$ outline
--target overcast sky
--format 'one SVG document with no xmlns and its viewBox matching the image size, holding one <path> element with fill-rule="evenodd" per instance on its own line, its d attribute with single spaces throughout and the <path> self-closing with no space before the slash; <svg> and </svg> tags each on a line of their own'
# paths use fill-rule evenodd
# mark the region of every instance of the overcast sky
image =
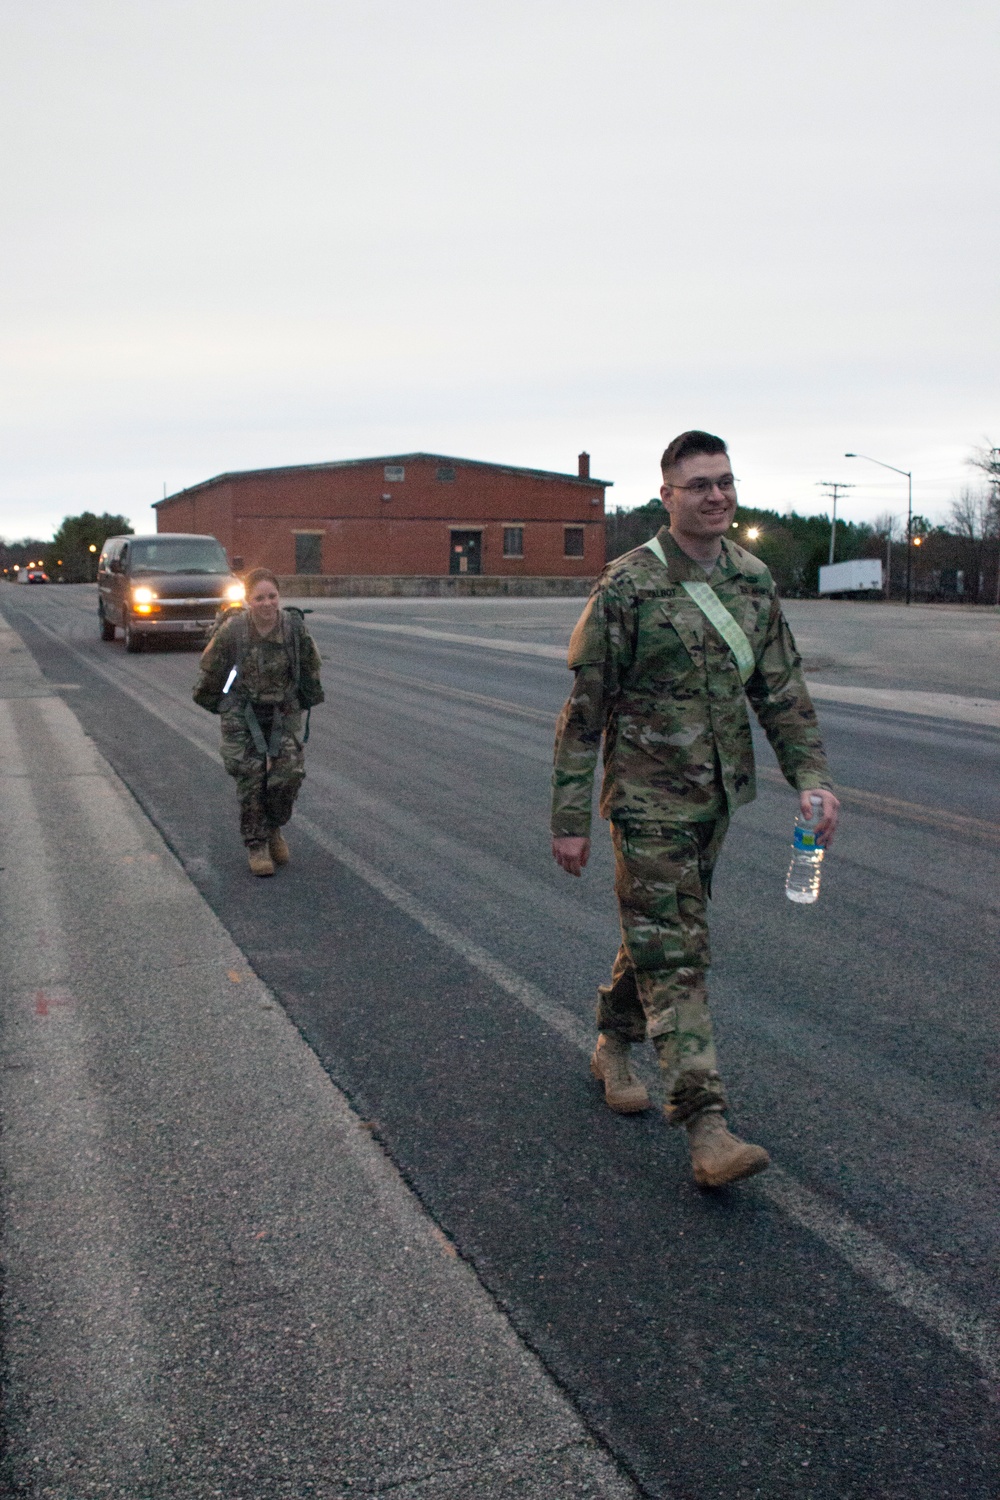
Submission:
<svg viewBox="0 0 1000 1500">
<path fill-rule="evenodd" d="M 727 437 L 745 504 L 823 511 L 819 480 L 854 481 L 840 513 L 861 519 L 905 507 L 905 480 L 841 455 L 850 448 L 914 471 L 914 509 L 935 518 L 971 475 L 963 463 L 972 446 L 1000 439 L 998 360 L 998 6 L 969 0 L 298 0 L 0 0 L 0 141 L 3 149 L 0 536 L 48 536 L 66 513 L 113 510 L 152 530 L 151 501 L 222 471 L 422 450 L 573 472 L 584 447 L 598 476 L 615 481 L 608 503 L 632 506 L 656 493 L 658 453 L 675 432 L 698 425 Z"/>
</svg>

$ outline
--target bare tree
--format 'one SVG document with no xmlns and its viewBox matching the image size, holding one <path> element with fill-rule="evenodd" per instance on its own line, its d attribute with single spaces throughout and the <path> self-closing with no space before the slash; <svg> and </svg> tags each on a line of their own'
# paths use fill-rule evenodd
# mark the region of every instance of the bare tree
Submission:
<svg viewBox="0 0 1000 1500">
<path fill-rule="evenodd" d="M 874 518 L 871 524 L 874 534 L 891 542 L 900 539 L 904 530 L 901 519 L 889 512 L 882 512 Z"/>
<path fill-rule="evenodd" d="M 983 537 L 1000 536 L 1000 448 L 984 445 L 974 450 L 967 461 L 970 467 L 975 468 L 986 477 L 989 487 L 986 505 L 986 522 Z M 1000 577 L 998 577 L 998 590 L 1000 590 Z"/>
<path fill-rule="evenodd" d="M 973 450 L 967 461 L 969 466 L 977 469 L 984 474 L 992 481 L 1000 482 L 1000 449 L 987 443 Z"/>
<path fill-rule="evenodd" d="M 989 485 L 987 512 L 983 536 L 997 539 L 996 560 L 996 571 L 994 603 L 1000 607 L 1000 448 L 988 444 L 973 450 L 967 462 L 985 476 Z"/>
<path fill-rule="evenodd" d="M 951 526 L 955 533 L 977 543 L 992 534 L 995 506 L 995 496 L 985 489 L 965 486 L 951 502 L 949 513 Z"/>
</svg>

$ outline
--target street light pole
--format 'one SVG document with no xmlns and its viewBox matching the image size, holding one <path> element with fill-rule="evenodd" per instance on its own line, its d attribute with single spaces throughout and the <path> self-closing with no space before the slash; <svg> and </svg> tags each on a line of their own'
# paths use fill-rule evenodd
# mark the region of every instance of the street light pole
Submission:
<svg viewBox="0 0 1000 1500">
<path fill-rule="evenodd" d="M 906 604 L 910 606 L 912 594 L 912 471 L 906 471 L 869 456 L 851 452 L 843 455 L 848 458 L 861 458 L 908 478 L 908 504 L 906 538 Z"/>
</svg>

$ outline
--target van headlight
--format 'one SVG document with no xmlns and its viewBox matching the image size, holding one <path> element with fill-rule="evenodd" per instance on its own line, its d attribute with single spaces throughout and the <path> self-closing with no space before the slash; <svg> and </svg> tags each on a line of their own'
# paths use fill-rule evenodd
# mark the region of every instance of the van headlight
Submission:
<svg viewBox="0 0 1000 1500">
<path fill-rule="evenodd" d="M 245 597 L 245 585 L 241 582 L 234 582 L 226 587 L 224 594 L 224 598 L 231 602 L 242 602 Z"/>
<path fill-rule="evenodd" d="M 132 597 L 135 603 L 142 604 L 148 604 L 154 601 L 157 597 L 156 593 L 148 587 L 141 586 L 134 588 Z"/>
</svg>

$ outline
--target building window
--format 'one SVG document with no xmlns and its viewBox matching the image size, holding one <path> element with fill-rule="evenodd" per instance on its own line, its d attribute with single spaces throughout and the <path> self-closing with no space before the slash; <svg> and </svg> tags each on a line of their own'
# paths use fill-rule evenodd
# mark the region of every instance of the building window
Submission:
<svg viewBox="0 0 1000 1500">
<path fill-rule="evenodd" d="M 405 478 L 405 467 L 401 465 L 384 465 L 384 481 L 391 483 L 396 483 L 403 482 Z"/>
<path fill-rule="evenodd" d="M 577 557 L 581 558 L 585 555 L 584 542 L 584 527 L 566 527 L 564 531 L 564 556 L 569 557 Z"/>
<path fill-rule="evenodd" d="M 523 526 L 503 526 L 503 557 L 518 558 L 523 557 L 524 553 L 523 546 L 524 530 Z"/>
<path fill-rule="evenodd" d="M 438 481 L 447 483 L 454 482 L 455 478 L 455 470 L 453 466 L 449 465 L 439 465 L 436 472 L 436 477 Z"/>
<path fill-rule="evenodd" d="M 322 534 L 312 533 L 295 533 L 295 574 L 322 574 Z"/>
</svg>

